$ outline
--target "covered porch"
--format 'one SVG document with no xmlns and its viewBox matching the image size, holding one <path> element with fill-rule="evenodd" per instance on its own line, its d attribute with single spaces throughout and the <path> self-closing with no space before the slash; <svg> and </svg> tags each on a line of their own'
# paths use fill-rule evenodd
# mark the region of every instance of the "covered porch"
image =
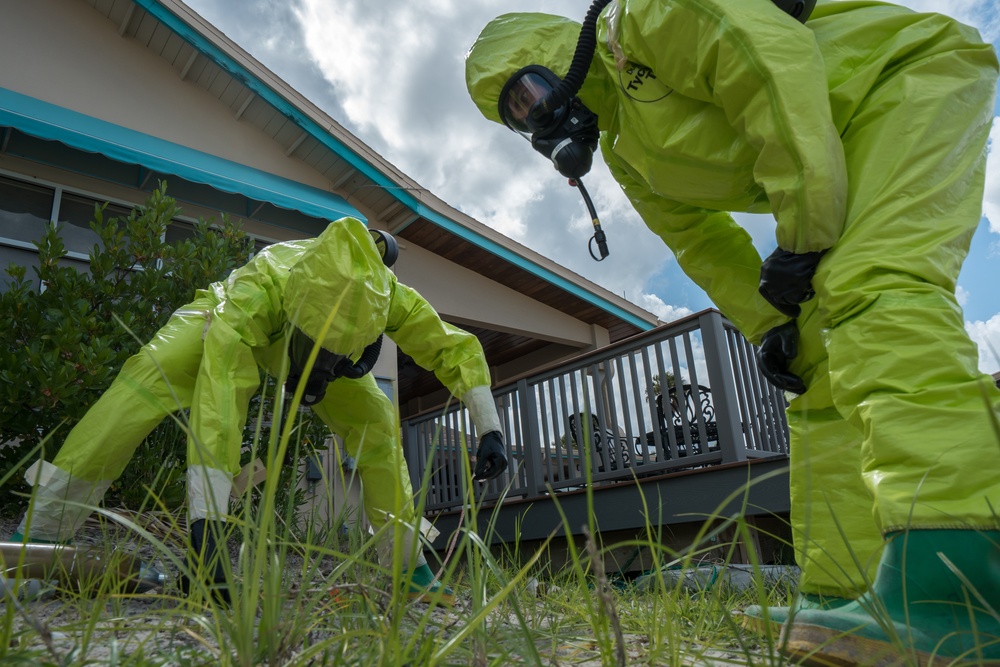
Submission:
<svg viewBox="0 0 1000 667">
<path fill-rule="evenodd" d="M 490 535 L 495 543 L 542 540 L 554 533 L 572 539 L 588 522 L 589 507 L 604 540 L 657 531 L 683 546 L 708 519 L 716 521 L 741 514 L 765 536 L 790 536 L 787 526 L 789 503 L 787 470 L 788 435 L 783 396 L 757 373 L 752 347 L 718 311 L 707 310 L 516 379 L 493 389 L 509 447 L 510 467 L 505 474 L 487 484 L 473 483 L 472 496 L 482 508 L 478 525 L 491 521 Z M 465 409 L 455 404 L 417 414 L 403 421 L 403 441 L 414 487 L 426 490 L 425 513 L 441 533 L 433 546 L 444 550 L 451 536 L 468 517 L 465 457 L 474 455 L 477 435 Z M 787 559 L 786 547 L 763 538 L 749 545 L 763 563 Z"/>
</svg>

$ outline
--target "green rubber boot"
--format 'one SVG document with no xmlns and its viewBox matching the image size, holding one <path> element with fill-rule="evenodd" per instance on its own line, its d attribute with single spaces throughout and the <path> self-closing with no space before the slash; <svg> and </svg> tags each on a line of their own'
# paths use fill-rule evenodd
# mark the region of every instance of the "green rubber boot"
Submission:
<svg viewBox="0 0 1000 667">
<path fill-rule="evenodd" d="M 801 610 L 786 629 L 782 653 L 806 665 L 850 667 L 856 665 L 900 665 L 903 658 L 920 665 L 1000 665 L 1000 531 L 979 532 L 971 530 L 914 530 L 887 534 L 885 547 L 871 590 L 853 602 L 832 610 Z"/>
<path fill-rule="evenodd" d="M 444 586 L 436 580 L 427 563 L 415 567 L 412 572 L 404 572 L 404 576 L 408 578 L 407 598 L 412 601 L 420 601 L 452 607 L 455 601 L 455 596 L 452 590 Z"/>
<path fill-rule="evenodd" d="M 816 610 L 835 609 L 850 603 L 851 599 L 810 594 L 798 594 L 793 600 L 791 606 L 766 606 L 766 615 L 764 605 L 750 605 L 744 609 L 741 624 L 744 629 L 763 635 L 771 634 L 776 639 L 779 635 L 782 627 L 794 608 L 796 615 L 805 610 Z"/>
</svg>

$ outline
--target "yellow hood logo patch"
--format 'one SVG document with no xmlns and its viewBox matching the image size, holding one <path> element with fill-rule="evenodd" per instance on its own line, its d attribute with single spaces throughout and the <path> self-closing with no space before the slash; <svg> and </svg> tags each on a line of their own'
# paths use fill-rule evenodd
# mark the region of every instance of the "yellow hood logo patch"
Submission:
<svg viewBox="0 0 1000 667">
<path fill-rule="evenodd" d="M 630 98 L 639 102 L 656 102 L 668 96 L 673 90 L 660 82 L 650 68 L 629 61 L 624 68 L 618 72 L 619 84 L 624 93 Z"/>
</svg>

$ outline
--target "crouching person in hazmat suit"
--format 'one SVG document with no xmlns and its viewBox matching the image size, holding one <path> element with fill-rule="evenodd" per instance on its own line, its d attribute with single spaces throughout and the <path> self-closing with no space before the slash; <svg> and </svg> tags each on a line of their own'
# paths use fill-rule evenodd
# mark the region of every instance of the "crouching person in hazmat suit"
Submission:
<svg viewBox="0 0 1000 667">
<path fill-rule="evenodd" d="M 383 332 L 466 404 L 480 437 L 474 477 L 484 480 L 499 476 L 508 465 L 498 414 L 489 387 L 491 378 L 481 345 L 474 336 L 447 324 L 417 292 L 399 282 L 386 265 L 395 260 L 396 242 L 385 233 L 371 232 L 357 219 L 344 218 L 330 224 L 318 238 L 274 244 L 225 279 L 197 292 L 193 302 L 179 309 L 149 343 L 127 361 L 112 385 L 72 430 L 52 463 L 40 462 L 25 476 L 35 487 L 31 507 L 13 539 L 58 542 L 70 540 L 145 437 L 167 414 L 190 406 L 191 437 L 188 446 L 188 520 L 192 565 L 224 601 L 230 599 L 217 545 L 224 528 L 233 476 L 240 470 L 240 452 L 249 401 L 259 387 L 258 365 L 277 377 L 287 376 L 286 390 L 292 392 L 303 382 L 304 401 L 343 440 L 346 452 L 356 459 L 367 517 L 377 529 L 392 515 L 412 525 L 416 520 L 409 477 L 402 450 L 397 410 L 368 372 L 376 360 Z M 436 582 L 421 552 L 413 563 L 407 563 L 410 598 L 433 592 L 432 598 L 451 603 L 452 593 Z M 309 375 L 304 374 L 316 343 L 321 346 Z"/>
<path fill-rule="evenodd" d="M 978 349 L 965 332 L 955 282 L 982 212 L 986 144 L 994 107 L 998 69 L 996 53 L 973 29 L 948 18 L 873 1 L 804 3 L 799 0 L 599 0 L 581 24 L 539 13 L 502 15 L 488 24 L 466 57 L 466 82 L 481 113 L 523 134 L 570 179 L 585 174 L 598 143 L 609 169 L 646 223 L 672 249 L 680 266 L 759 349 L 758 365 L 771 382 L 789 392 L 792 522 L 801 581 L 794 607 L 748 608 L 747 624 L 760 627 L 784 622 L 785 651 L 828 666 L 897 659 L 899 654 L 965 660 L 1000 659 L 1000 529 L 1000 459 L 995 425 L 1000 412 L 1000 393 L 978 369 Z M 773 213 L 778 249 L 763 261 L 731 211 Z"/>
</svg>

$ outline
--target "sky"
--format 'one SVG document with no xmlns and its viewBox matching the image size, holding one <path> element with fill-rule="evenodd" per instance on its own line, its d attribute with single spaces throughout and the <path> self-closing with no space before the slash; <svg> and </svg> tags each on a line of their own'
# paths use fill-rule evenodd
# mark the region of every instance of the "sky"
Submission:
<svg viewBox="0 0 1000 667">
<path fill-rule="evenodd" d="M 391 163 L 447 203 L 522 244 L 668 321 L 712 306 L 710 300 L 679 268 L 668 248 L 644 226 L 597 154 L 594 167 L 584 180 L 598 210 L 612 252 L 604 262 L 594 262 L 586 249 L 592 226 L 579 194 L 517 134 L 482 117 L 470 99 L 464 84 L 464 55 L 487 22 L 499 14 L 516 11 L 540 11 L 582 20 L 590 3 L 585 0 L 308 0 L 185 0 L 189 6 Z M 1000 102 L 998 98 L 987 160 L 987 183 L 982 217 L 956 289 L 969 333 L 980 347 L 980 369 L 993 374 L 1000 367 Z M 996 0 L 898 0 L 912 9 L 948 14 L 979 29 L 982 36 L 1000 50 L 1000 11 Z M 760 254 L 766 257 L 776 246 L 771 215 L 736 214 L 736 220 L 749 231 Z"/>
</svg>

